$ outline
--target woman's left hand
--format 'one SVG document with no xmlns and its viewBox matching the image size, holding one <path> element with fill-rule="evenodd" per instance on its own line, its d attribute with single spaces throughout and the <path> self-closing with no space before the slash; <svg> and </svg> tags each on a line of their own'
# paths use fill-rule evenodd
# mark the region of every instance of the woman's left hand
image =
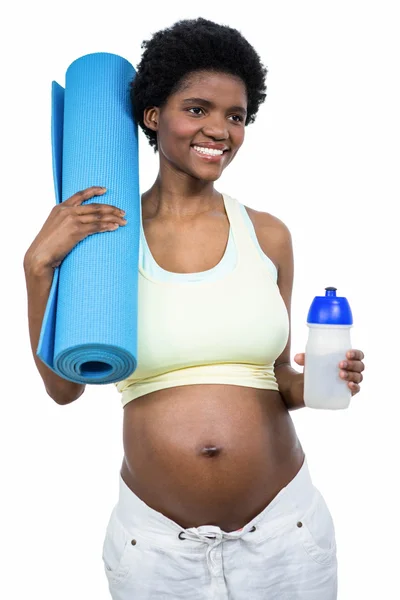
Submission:
<svg viewBox="0 0 400 600">
<path fill-rule="evenodd" d="M 347 351 L 345 359 L 338 364 L 339 375 L 342 379 L 346 380 L 353 396 L 360 391 L 360 384 L 363 379 L 362 371 L 363 372 L 365 368 L 363 361 L 364 357 L 364 353 L 360 350 L 352 349 Z M 304 366 L 305 360 L 305 353 L 299 353 L 294 356 L 294 360 L 299 366 Z"/>
</svg>

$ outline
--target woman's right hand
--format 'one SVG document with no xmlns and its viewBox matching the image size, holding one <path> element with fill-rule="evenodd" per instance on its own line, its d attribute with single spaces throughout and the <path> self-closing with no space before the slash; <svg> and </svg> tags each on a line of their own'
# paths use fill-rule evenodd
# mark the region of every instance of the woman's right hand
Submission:
<svg viewBox="0 0 400 600">
<path fill-rule="evenodd" d="M 35 266 L 44 269 L 57 268 L 65 257 L 81 240 L 94 233 L 116 230 L 121 225 L 125 225 L 126 221 L 123 217 L 124 212 L 115 206 L 99 203 L 93 203 L 82 205 L 83 202 L 105 193 L 106 189 L 101 187 L 94 186 L 76 193 L 65 201 L 54 206 L 40 231 L 25 254 L 24 265 Z"/>
</svg>

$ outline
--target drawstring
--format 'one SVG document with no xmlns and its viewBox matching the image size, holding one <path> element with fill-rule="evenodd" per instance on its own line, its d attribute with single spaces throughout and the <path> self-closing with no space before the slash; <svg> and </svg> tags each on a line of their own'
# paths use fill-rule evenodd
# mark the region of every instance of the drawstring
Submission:
<svg viewBox="0 0 400 600">
<path fill-rule="evenodd" d="M 186 539 L 202 539 L 204 538 L 200 535 L 196 536 L 195 528 L 190 528 L 190 529 L 183 531 L 181 531 L 178 535 L 179 539 L 183 540 Z M 229 536 L 229 539 L 233 539 L 231 538 L 237 539 L 246 534 L 244 533 L 252 532 L 256 531 L 256 527 L 254 525 L 251 529 L 238 536 L 233 536 L 232 533 Z M 186 538 L 185 535 L 187 532 L 194 533 L 196 537 L 192 538 L 189 534 Z M 214 536 L 205 536 L 210 539 L 210 538 L 214 539 L 216 537 Z M 243 531 L 243 527 L 242 529 L 238 530 L 237 531 Z M 234 532 L 233 533 L 236 533 L 236 531 Z"/>
<path fill-rule="evenodd" d="M 216 568 L 215 570 L 216 563 L 213 559 L 212 555 L 212 551 L 220 545 L 224 539 L 230 540 L 241 538 L 248 533 L 256 531 L 256 527 L 254 525 L 250 530 L 244 531 L 240 531 L 228 533 L 221 531 L 219 527 L 211 526 L 203 526 L 199 528 L 190 528 L 180 532 L 178 535 L 179 539 L 183 540 L 188 539 L 194 541 L 206 542 L 208 546 L 206 553 L 207 564 L 211 573 L 216 573 Z"/>
</svg>

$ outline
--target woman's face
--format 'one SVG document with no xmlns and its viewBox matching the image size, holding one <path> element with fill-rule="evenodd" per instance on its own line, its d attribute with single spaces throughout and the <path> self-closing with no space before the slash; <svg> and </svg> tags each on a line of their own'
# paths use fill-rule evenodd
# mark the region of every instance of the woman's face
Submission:
<svg viewBox="0 0 400 600">
<path fill-rule="evenodd" d="M 247 97 L 245 85 L 241 79 L 224 73 L 198 72 L 187 77 L 178 91 L 170 95 L 166 103 L 161 108 L 155 107 L 146 110 L 147 124 L 157 131 L 160 161 L 168 164 L 174 169 L 201 180 L 213 181 L 219 178 L 226 167 L 233 159 L 242 144 L 244 139 L 247 103 Z"/>
</svg>

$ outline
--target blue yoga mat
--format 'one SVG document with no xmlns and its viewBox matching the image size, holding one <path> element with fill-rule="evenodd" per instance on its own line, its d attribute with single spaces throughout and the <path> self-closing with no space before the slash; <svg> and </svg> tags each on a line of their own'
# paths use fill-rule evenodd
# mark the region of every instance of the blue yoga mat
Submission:
<svg viewBox="0 0 400 600">
<path fill-rule="evenodd" d="M 56 82 L 52 83 L 52 148 L 54 184 L 57 204 L 64 201 L 75 193 L 93 185 L 106 186 L 107 192 L 84 203 L 104 203 L 114 205 L 126 211 L 127 224 L 114 231 L 92 234 L 77 244 L 56 269 L 42 325 L 37 354 L 46 365 L 63 378 L 77 383 L 104 384 L 120 381 L 135 371 L 137 364 L 137 329 L 138 261 L 140 225 L 140 200 L 138 170 L 138 149 L 137 126 L 133 118 L 129 96 L 129 84 L 135 75 L 134 67 L 122 57 L 107 53 L 94 53 L 79 58 L 70 65 L 66 73 L 65 89 Z"/>
</svg>

